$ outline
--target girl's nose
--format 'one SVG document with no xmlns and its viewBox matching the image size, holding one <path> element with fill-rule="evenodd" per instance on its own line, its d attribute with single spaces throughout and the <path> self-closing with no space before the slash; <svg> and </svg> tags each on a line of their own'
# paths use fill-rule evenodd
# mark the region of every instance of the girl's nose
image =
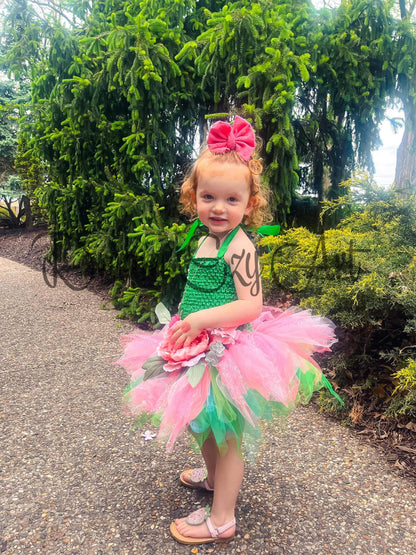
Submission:
<svg viewBox="0 0 416 555">
<path fill-rule="evenodd" d="M 224 209 L 224 204 L 221 200 L 217 200 L 214 205 L 213 210 L 215 212 L 222 212 Z"/>
</svg>

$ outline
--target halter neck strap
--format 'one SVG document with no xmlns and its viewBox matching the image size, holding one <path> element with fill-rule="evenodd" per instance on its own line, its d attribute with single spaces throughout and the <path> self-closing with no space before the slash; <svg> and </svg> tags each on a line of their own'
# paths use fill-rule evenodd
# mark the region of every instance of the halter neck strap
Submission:
<svg viewBox="0 0 416 555">
<path fill-rule="evenodd" d="M 249 229 L 248 232 L 254 232 L 258 233 L 261 237 L 273 235 L 274 236 L 278 235 L 280 230 L 280 225 L 263 225 L 256 229 Z M 184 241 L 180 248 L 175 252 L 180 252 L 188 245 L 192 238 L 195 232 L 198 227 L 203 226 L 202 222 L 197 218 L 192 224 Z M 235 234 L 233 229 L 231 240 L 230 238 L 230 242 Z M 237 229 L 241 226 L 236 226 L 238 227 L 234 229 Z M 227 246 L 228 248 L 229 243 L 228 241 Z M 224 251 L 222 255 L 226 253 Z"/>
<path fill-rule="evenodd" d="M 234 230 L 232 230 L 223 243 L 220 247 L 217 256 L 217 258 L 222 258 L 226 252 L 231 242 L 240 228 L 239 224 Z"/>
<path fill-rule="evenodd" d="M 189 230 L 187 235 L 182 245 L 181 246 L 176 252 L 180 252 L 182 250 L 188 245 L 192 238 L 195 232 L 198 227 L 203 226 L 202 222 L 201 222 L 198 217 L 193 223 Z"/>
</svg>

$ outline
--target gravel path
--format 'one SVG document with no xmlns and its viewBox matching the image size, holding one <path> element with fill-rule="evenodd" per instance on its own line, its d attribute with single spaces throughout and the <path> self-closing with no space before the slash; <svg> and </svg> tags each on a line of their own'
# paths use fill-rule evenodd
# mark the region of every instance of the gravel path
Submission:
<svg viewBox="0 0 416 555">
<path fill-rule="evenodd" d="M 256 465 L 248 466 L 238 504 L 236 541 L 225 547 L 211 545 L 194 549 L 176 544 L 167 533 L 170 521 L 209 501 L 209 496 L 181 487 L 177 478 L 180 469 L 199 463 L 199 457 L 191 453 L 186 437 L 179 443 L 172 454 L 165 454 L 163 447 L 140 436 L 142 431 L 130 432 L 130 420 L 121 414 L 120 397 L 128 380 L 120 368 L 111 363 L 120 355 L 119 336 L 132 330 L 133 325 L 116 319 L 116 311 L 100 307 L 101 299 L 89 290 L 73 291 L 59 280 L 55 288 L 46 286 L 41 273 L 0 257 L 0 321 L 2 354 L 0 372 L 0 553 L 87 554 L 156 554 L 221 553 L 254 555 L 279 554 L 303 555 L 310 554 L 412 554 L 416 552 L 416 491 L 413 481 L 395 475 L 377 450 L 309 407 L 297 410 L 284 435 L 273 424 L 266 427 L 267 439 Z"/>
</svg>

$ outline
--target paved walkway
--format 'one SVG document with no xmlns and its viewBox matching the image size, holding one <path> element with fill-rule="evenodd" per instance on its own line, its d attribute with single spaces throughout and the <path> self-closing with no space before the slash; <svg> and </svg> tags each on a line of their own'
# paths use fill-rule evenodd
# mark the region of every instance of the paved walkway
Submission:
<svg viewBox="0 0 416 555">
<path fill-rule="evenodd" d="M 119 335 L 134 329 L 132 324 L 117 320 L 115 311 L 100 307 L 101 299 L 89 291 L 73 291 L 59 280 L 56 289 L 46 286 L 41 273 L 0 257 L 0 320 L 1 342 L 0 393 L 0 554 L 155 554 L 222 553 L 254 555 L 279 554 L 303 555 L 310 554 L 389 554 L 412 555 L 416 552 L 416 493 L 414 482 L 395 475 L 376 449 L 359 441 L 352 433 L 309 408 L 299 409 L 289 423 L 287 434 L 282 434 L 272 425 L 267 427 L 268 439 L 256 465 L 248 466 L 238 505 L 238 537 L 226 548 L 211 545 L 194 549 L 176 544 L 170 537 L 168 531 L 170 521 L 209 501 L 209 496 L 183 488 L 177 480 L 179 470 L 200 461 L 183 438 L 172 454 L 166 455 L 162 447 L 141 437 L 142 430 L 131 432 L 129 420 L 120 413 L 120 397 L 127 380 L 122 370 L 111 363 L 120 355 Z"/>
</svg>

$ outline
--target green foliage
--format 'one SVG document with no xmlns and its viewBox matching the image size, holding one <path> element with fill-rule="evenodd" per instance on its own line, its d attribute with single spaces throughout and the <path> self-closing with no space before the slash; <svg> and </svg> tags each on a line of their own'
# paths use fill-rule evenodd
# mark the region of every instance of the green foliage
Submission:
<svg viewBox="0 0 416 555">
<path fill-rule="evenodd" d="M 90 15 L 83 21 L 77 21 L 86 8 L 78 3 L 67 7 L 74 10 L 74 28 L 61 25 L 62 15 L 52 7 L 46 18 L 43 35 L 36 12 L 21 0 L 21 17 L 13 7 L 7 25 L 12 45 L 5 60 L 12 72 L 27 75 L 26 68 L 31 67 L 32 101 L 22 120 L 16 164 L 28 194 L 35 197 L 48 216 L 52 246 L 49 255 L 59 261 L 69 259 L 84 270 L 104 271 L 123 283 L 125 309 L 137 319 L 149 314 L 148 301 L 159 296 L 173 303 L 178 301 L 180 262 L 173 261 L 176 242 L 184 227 L 170 224 L 177 213 L 176 183 L 191 156 L 200 110 L 197 104 L 198 86 L 185 63 L 180 70 L 174 58 L 189 35 L 184 33 L 185 15 L 196 21 L 197 15 L 192 9 L 192 2 L 135 2 L 116 1 L 105 4 L 93 1 Z M 50 46 L 43 50 L 39 47 L 42 37 Z M 131 295 L 130 290 L 140 290 L 140 297 Z M 152 242 L 151 234 L 160 238 Z"/>
<path fill-rule="evenodd" d="M 145 322 L 153 327 L 157 324 L 155 313 L 155 309 L 160 297 L 160 291 L 138 288 L 128 288 L 126 291 L 122 282 L 116 281 L 113 287 L 110 291 L 116 309 L 120 310 L 120 318 L 131 318 L 140 323 Z"/>
<path fill-rule="evenodd" d="M 342 2 L 338 9 L 316 11 L 308 0 L 291 2 L 264 0 L 254 3 L 243 0 L 229 3 L 219 0 L 119 0 L 79 2 L 50 3 L 42 14 L 29 0 L 7 2 L 3 35 L 0 43 L 2 67 L 22 83 L 31 80 L 31 98 L 21 113 L 17 167 L 30 198 L 36 195 L 49 220 L 53 247 L 51 254 L 61 261 L 69 257 L 80 266 L 106 271 L 129 287 L 159 291 L 162 283 L 149 282 L 152 272 L 168 271 L 164 263 L 172 265 L 171 293 L 160 293 L 175 299 L 177 268 L 159 253 L 173 221 L 177 220 L 177 189 L 187 165 L 193 160 L 195 143 L 206 135 L 206 115 L 214 113 L 240 113 L 251 120 L 264 146 L 265 179 L 273 193 L 272 204 L 278 221 L 284 224 L 300 175 L 298 160 L 312 168 L 313 181 L 310 187 L 323 200 L 322 179 L 325 166 L 330 168 L 332 187 L 328 198 L 340 197 L 339 181 L 351 171 L 355 158 L 369 166 L 369 151 L 377 142 L 377 126 L 383 114 L 387 95 L 394 91 L 399 62 L 392 53 L 399 43 L 403 49 L 399 70 L 412 79 L 411 55 L 415 46 L 411 43 L 412 23 L 406 22 L 406 45 L 394 33 L 398 23 L 390 17 L 390 4 L 381 0 Z M 378 265 L 374 265 L 374 279 L 367 283 L 357 279 L 353 321 L 359 322 L 375 312 L 379 303 Z M 157 240 L 150 241 L 152 223 L 145 214 L 158 206 Z M 367 248 L 368 238 L 350 235 L 359 248 Z M 373 298 L 366 315 L 362 300 L 373 290 Z M 340 293 L 337 307 L 347 313 L 349 304 Z M 130 247 L 140 239 L 150 252 Z M 327 237 L 334 250 L 339 236 Z"/>
<path fill-rule="evenodd" d="M 38 157 L 34 156 L 33 151 L 28 148 L 27 144 L 27 140 L 24 134 L 20 134 L 17 145 L 17 152 L 15 160 L 15 167 L 20 180 L 20 186 L 30 200 L 32 216 L 34 221 L 43 222 L 47 217 L 46 210 L 41 208 L 36 193 L 43 185 L 45 178 L 45 170 L 44 166 Z"/>
<path fill-rule="evenodd" d="M 123 314 L 133 314 L 139 322 L 148 321 L 155 325 L 154 309 L 157 303 L 161 301 L 169 308 L 172 313 L 176 311 L 185 284 L 186 274 L 190 259 L 190 252 L 189 247 L 181 256 L 176 252 L 186 237 L 187 227 L 183 224 L 179 225 L 175 223 L 170 226 L 163 225 L 161 218 L 156 218 L 150 223 L 143 223 L 143 216 L 134 219 L 138 225 L 133 232 L 129 234 L 130 244 L 129 248 L 141 277 L 136 280 L 142 283 L 150 284 L 152 288 L 128 288 L 119 299 L 119 303 L 123 308 Z"/>
<path fill-rule="evenodd" d="M 340 417 L 344 415 L 348 408 L 348 399 L 345 395 L 341 396 L 345 404 L 343 406 L 329 391 L 325 388 L 320 390 L 318 394 L 318 401 L 322 411 L 328 414 L 330 414 L 336 417 Z"/>
<path fill-rule="evenodd" d="M 62 186 L 70 185 L 75 179 L 94 180 L 99 183 L 106 179 L 106 166 L 126 188 L 137 194 L 151 191 L 156 200 L 166 202 L 172 194 L 180 166 L 189 159 L 195 124 L 198 110 L 194 110 L 195 88 L 186 70 L 180 71 L 174 59 L 179 43 L 183 39 L 182 24 L 174 34 L 168 27 L 175 22 L 174 14 L 182 9 L 178 3 L 172 3 L 170 11 L 151 19 L 149 4 L 117 2 L 106 14 L 96 2 L 84 29 L 74 34 L 57 25 L 51 43 L 49 59 L 40 62 L 32 82 L 32 96 L 36 103 L 31 119 L 25 131 L 31 137 L 28 143 L 46 160 L 52 181 Z"/>
<path fill-rule="evenodd" d="M 403 202 L 390 193 L 390 200 L 373 202 L 343 220 L 338 227 L 317 235 L 303 228 L 290 229 L 283 235 L 264 239 L 260 242 L 271 250 L 262 256 L 265 291 L 269 292 L 275 287 L 292 291 L 300 300 L 301 305 L 310 308 L 337 320 L 341 324 L 350 328 L 372 325 L 379 326 L 392 314 L 399 310 L 405 319 L 404 325 L 412 320 L 416 306 L 415 267 L 416 227 L 416 201 Z M 333 203 L 337 209 L 340 203 Z"/>
<path fill-rule="evenodd" d="M 236 2 L 224 6 L 222 10 L 215 13 L 207 12 L 207 30 L 198 37 L 195 46 L 201 46 L 196 51 L 195 65 L 198 74 L 202 76 L 201 89 L 208 87 L 213 90 L 214 111 L 239 110 L 253 123 L 264 144 L 265 181 L 273 192 L 273 207 L 277 220 L 283 223 L 289 210 L 293 194 L 298 182 L 297 170 L 298 166 L 291 116 L 295 102 L 295 93 L 302 80 L 308 80 L 309 54 L 306 50 L 306 43 L 300 29 L 294 32 L 299 20 L 306 20 L 310 14 L 307 2 L 299 2 L 296 17 L 286 3 L 264 1 L 259 3 Z M 179 55 L 191 57 L 187 50 Z"/>
<path fill-rule="evenodd" d="M 150 196 L 136 196 L 131 193 L 116 194 L 114 202 L 108 202 L 99 231 L 87 235 L 83 238 L 84 244 L 73 252 L 72 263 L 85 268 L 98 268 L 117 280 L 111 292 L 117 308 L 122 309 L 122 316 L 129 316 L 140 322 L 147 320 L 155 324 L 154 309 L 159 300 L 175 311 L 184 286 L 186 270 L 189 263 L 189 248 L 181 257 L 176 252 L 186 236 L 187 228 L 184 224 L 176 224 L 166 225 L 162 217 L 163 211 Z"/>
<path fill-rule="evenodd" d="M 403 416 L 409 418 L 416 419 L 416 359 L 408 358 L 405 366 L 393 374 L 393 378 L 397 381 L 397 385 L 393 393 L 393 397 L 386 414 L 397 417 Z"/>
<path fill-rule="evenodd" d="M 308 77 L 308 54 L 292 30 L 293 15 L 285 4 L 237 2 L 229 6 L 219 2 L 196 3 L 192 0 L 160 2 L 125 2 L 117 0 L 104 6 L 94 1 L 91 12 L 82 28 L 72 30 L 59 24 L 55 14 L 48 20 L 47 39 L 50 45 L 47 57 L 40 52 L 35 57 L 27 43 L 30 28 L 38 38 L 37 18 L 30 9 L 24 12 L 26 30 L 14 38 L 16 47 L 8 55 L 9 68 L 26 65 L 25 55 L 32 58 L 32 107 L 22 126 L 23 135 L 21 156 L 44 162 L 48 180 L 42 187 L 50 192 L 41 192 L 43 203 L 55 227 L 56 239 L 69 246 L 65 236 L 68 230 L 56 228 L 55 201 L 57 188 L 66 196 L 81 195 L 77 202 L 80 213 L 74 225 L 74 247 L 82 234 L 78 224 L 90 220 L 89 213 L 97 208 L 86 201 L 91 192 L 82 192 L 82 182 L 88 190 L 92 179 L 101 186 L 107 180 L 106 167 L 125 190 L 137 194 L 151 194 L 160 205 L 165 206 L 167 216 L 177 215 L 174 202 L 176 185 L 191 159 L 197 133 L 204 134 L 204 116 L 220 109 L 226 112 L 240 111 L 253 120 L 265 143 L 266 179 L 274 192 L 280 221 L 284 221 L 297 180 L 297 161 L 290 115 L 293 109 L 297 84 Z M 17 14 L 13 11 L 8 22 L 8 29 L 14 29 Z M 302 1 L 298 9 L 305 10 Z"/>
<path fill-rule="evenodd" d="M 321 10 L 319 16 L 307 23 L 306 38 L 311 56 L 310 78 L 299 91 L 299 114 L 295 122 L 297 153 L 303 164 L 300 174 L 302 187 L 317 194 L 320 202 L 326 197 L 332 199 L 338 196 L 340 183 L 348 178 L 358 163 L 360 167 L 373 170 L 371 151 L 380 145 L 378 129 L 385 112 L 386 96 L 394 94 L 395 80 L 393 65 L 387 61 L 392 59 L 394 46 L 393 37 L 394 19 L 390 14 L 391 4 L 384 0 L 341 2 L 339 8 Z M 326 167 L 329 171 L 330 188 L 324 188 Z"/>
<path fill-rule="evenodd" d="M 405 367 L 397 371 L 393 376 L 394 378 L 398 380 L 398 384 L 395 389 L 393 393 L 401 392 L 405 392 L 416 388 L 416 360 L 409 358 Z"/>
<path fill-rule="evenodd" d="M 14 160 L 16 153 L 18 124 L 17 122 L 22 106 L 27 99 L 27 84 L 19 84 L 12 80 L 2 79 L 0 82 L 0 183 L 3 183 L 11 175 L 15 174 L 14 165 Z"/>
<path fill-rule="evenodd" d="M 416 323 L 414 318 L 416 307 L 416 199 L 402 200 L 391 191 L 377 190 L 371 185 L 365 190 L 355 189 L 356 183 L 352 182 L 344 195 L 335 201 L 326 204 L 325 210 L 342 210 L 345 214 L 338 227 L 317 235 L 303 228 L 291 229 L 279 236 L 262 239 L 261 245 L 267 247 L 261 258 L 265 294 L 274 292 L 276 287 L 293 293 L 300 305 L 329 317 L 336 323 L 339 342 L 334 348 L 336 354 L 326 363 L 335 382 L 351 398 L 349 421 L 355 424 L 362 418 L 366 398 L 370 397 L 372 405 L 389 414 L 414 416 L 414 399 L 413 364 L 404 365 L 405 358 L 416 353 Z M 322 398 L 322 406 L 331 410 L 326 399 Z M 360 203 L 359 198 L 373 199 L 367 204 Z M 397 378 L 400 384 L 395 389 Z M 365 184 L 361 176 L 360 185 Z"/>
<path fill-rule="evenodd" d="M 6 181 L 0 185 L 0 195 L 10 198 L 12 200 L 17 200 L 21 198 L 23 191 L 21 187 L 22 183 L 20 178 L 15 175 L 9 175 Z"/>
<path fill-rule="evenodd" d="M 95 1 L 85 21 L 79 21 L 81 7 L 67 6 L 74 9 L 73 28 L 62 24 L 62 14 L 52 6 L 41 29 L 38 13 L 20 0 L 21 17 L 13 7 L 5 24 L 13 45 L 4 60 L 12 72 L 27 75 L 29 65 L 31 78 L 31 102 L 22 120 L 17 165 L 28 193 L 37 197 L 49 220 L 52 243 L 51 255 L 59 262 L 69 258 L 83 269 L 105 271 L 125 285 L 124 302 L 137 319 L 149 313 L 148 306 L 159 298 L 171 305 L 178 301 L 184 262 L 175 261 L 176 240 L 184 234 L 184 226 L 173 227 L 172 222 L 177 218 L 177 185 L 192 158 L 196 137 L 205 133 L 205 114 L 241 111 L 253 121 L 264 141 L 268 183 L 274 192 L 280 221 L 284 221 L 297 180 L 295 146 L 290 120 L 297 84 L 308 77 L 308 55 L 292 30 L 294 16 L 285 3 L 264 2 L 253 4 L 242 1 L 227 5 L 218 1 L 170 0 L 166 2 L 113 0 L 105 4 Z M 40 49 L 41 40 L 46 40 L 48 49 Z M 305 18 L 304 3 L 300 2 L 299 9 Z"/>
<path fill-rule="evenodd" d="M 0 187 L 0 226 L 12 228 L 24 226 L 25 216 L 24 199 L 23 192 L 21 188 L 21 181 L 16 175 L 10 175 L 7 180 Z"/>
</svg>

